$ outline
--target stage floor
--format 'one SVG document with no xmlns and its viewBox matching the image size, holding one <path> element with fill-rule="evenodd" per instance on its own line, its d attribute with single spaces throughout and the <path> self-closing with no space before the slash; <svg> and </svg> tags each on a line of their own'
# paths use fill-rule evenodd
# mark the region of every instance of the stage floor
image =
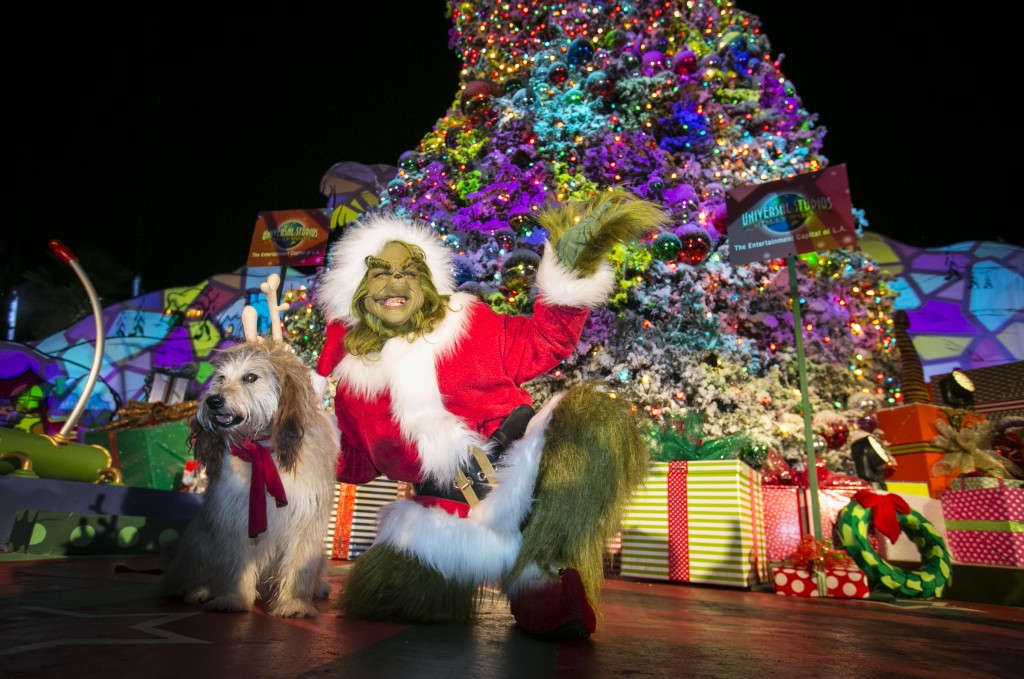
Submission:
<svg viewBox="0 0 1024 679">
<path fill-rule="evenodd" d="M 1024 663 L 1024 608 L 952 601 L 807 599 L 783 597 L 767 592 L 609 578 L 603 591 L 605 620 L 589 641 L 555 642 L 535 640 L 518 630 L 503 598 L 486 603 L 477 620 L 467 625 L 403 625 L 345 619 L 333 607 L 333 596 L 344 584 L 349 563 L 334 561 L 331 568 L 332 599 L 320 603 L 318 618 L 289 620 L 271 618 L 258 609 L 238 614 L 211 613 L 159 595 L 160 571 L 155 557 L 99 557 L 37 558 L 0 553 L 0 677 L 13 678 L 144 676 L 148 679 L 333 677 L 358 678 L 543 679 L 549 677 L 810 677 L 836 679 L 900 677 L 1019 677 Z"/>
</svg>

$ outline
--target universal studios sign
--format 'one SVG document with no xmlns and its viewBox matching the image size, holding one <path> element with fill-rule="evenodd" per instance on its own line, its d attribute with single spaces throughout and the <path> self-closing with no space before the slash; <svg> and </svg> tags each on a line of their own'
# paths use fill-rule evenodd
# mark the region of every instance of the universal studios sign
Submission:
<svg viewBox="0 0 1024 679">
<path fill-rule="evenodd" d="M 845 164 L 764 184 L 751 184 L 732 189 L 726 197 L 730 260 L 734 264 L 744 264 L 857 246 L 857 237 Z"/>
</svg>

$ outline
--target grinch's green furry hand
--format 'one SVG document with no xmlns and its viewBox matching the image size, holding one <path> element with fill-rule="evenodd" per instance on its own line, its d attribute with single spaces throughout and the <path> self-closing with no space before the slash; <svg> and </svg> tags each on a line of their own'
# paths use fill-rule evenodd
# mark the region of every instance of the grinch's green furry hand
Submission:
<svg viewBox="0 0 1024 679">
<path fill-rule="evenodd" d="M 601 193 L 585 202 L 578 201 L 559 206 L 548 206 L 538 215 L 537 222 L 548 231 L 550 242 L 554 243 L 559 259 L 567 266 L 586 276 L 592 275 L 600 264 L 615 245 L 641 239 L 667 222 L 668 218 L 660 207 L 650 202 L 639 199 L 621 188 Z"/>
</svg>

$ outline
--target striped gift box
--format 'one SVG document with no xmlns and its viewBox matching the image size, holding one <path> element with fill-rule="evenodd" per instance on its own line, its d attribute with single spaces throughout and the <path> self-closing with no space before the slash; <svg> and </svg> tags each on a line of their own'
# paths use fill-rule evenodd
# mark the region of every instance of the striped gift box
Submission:
<svg viewBox="0 0 1024 679">
<path fill-rule="evenodd" d="M 371 546 L 377 535 L 377 520 L 380 509 L 385 505 L 395 500 L 407 497 L 411 494 L 411 484 L 388 479 L 382 476 L 366 484 L 356 485 L 341 483 L 335 483 L 334 505 L 336 509 L 329 522 L 328 533 L 324 540 L 325 551 L 331 559 L 354 560 Z"/>
<path fill-rule="evenodd" d="M 621 572 L 623 576 L 745 588 L 768 580 L 767 558 L 763 532 L 764 510 L 759 474 L 738 460 L 652 462 L 645 484 L 636 491 L 623 519 L 621 539 Z"/>
</svg>

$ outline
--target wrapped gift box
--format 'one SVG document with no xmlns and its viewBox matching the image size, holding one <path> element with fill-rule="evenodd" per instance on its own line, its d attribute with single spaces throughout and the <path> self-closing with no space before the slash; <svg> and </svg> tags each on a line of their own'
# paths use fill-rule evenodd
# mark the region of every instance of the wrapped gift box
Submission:
<svg viewBox="0 0 1024 679">
<path fill-rule="evenodd" d="M 921 493 L 913 484 L 901 484 L 908 487 L 912 492 L 897 492 L 894 487 L 901 487 L 897 484 L 887 483 L 890 492 L 895 492 L 907 502 L 910 508 L 921 514 L 935 529 L 941 538 L 948 543 L 946 524 L 944 517 L 940 500 Z M 920 564 L 922 560 L 919 546 L 905 534 L 901 534 L 895 543 L 891 542 L 884 535 L 878 535 L 879 544 L 872 543 L 882 557 L 889 561 L 904 562 L 912 564 Z"/>
<path fill-rule="evenodd" d="M 130 486 L 163 490 L 181 490 L 186 462 L 193 457 L 188 442 L 190 433 L 187 419 L 181 419 L 141 427 L 91 431 L 83 434 L 83 442 L 104 447 L 110 452 L 114 466 L 120 469 L 123 483 Z"/>
<path fill-rule="evenodd" d="M 826 596 L 838 598 L 867 598 L 870 593 L 870 586 L 866 574 L 854 566 L 847 568 L 830 567 L 825 572 Z M 777 566 L 772 568 L 772 580 L 775 591 L 778 595 L 809 597 L 821 597 L 814 574 L 806 569 L 789 566 Z"/>
<path fill-rule="evenodd" d="M 951 484 L 951 488 L 958 490 L 986 488 L 1020 488 L 1024 487 L 1024 481 L 1013 479 L 1004 479 L 988 476 L 961 476 L 952 480 Z"/>
<path fill-rule="evenodd" d="M 949 452 L 924 443 L 915 443 L 889 447 L 889 451 L 894 455 L 897 465 L 889 480 L 899 482 L 913 482 L 926 484 L 930 497 L 937 498 L 950 489 L 952 479 L 959 475 L 959 470 L 955 470 L 952 475 L 933 475 L 933 465 L 944 457 Z"/>
<path fill-rule="evenodd" d="M 959 563 L 1024 568 L 1024 488 L 993 487 L 985 488 L 952 489 L 942 496 L 941 503 L 948 537 L 947 542 L 952 560 Z"/>
<path fill-rule="evenodd" d="M 938 406 L 930 404 L 909 404 L 878 410 L 876 416 L 878 427 L 883 430 L 885 439 L 890 447 L 918 443 L 930 443 L 939 433 L 934 424 L 938 419 L 948 423 L 948 418 L 945 411 Z"/>
<path fill-rule="evenodd" d="M 333 559 L 354 560 L 371 546 L 377 535 L 377 520 L 380 509 L 391 502 L 411 495 L 411 484 L 388 479 L 382 476 L 366 484 L 357 485 L 337 483 L 335 487 L 335 511 L 329 523 L 328 534 L 325 539 L 325 552 Z"/>
<path fill-rule="evenodd" d="M 886 490 L 900 494 L 904 496 L 909 495 L 924 497 L 926 498 L 931 497 L 927 483 L 921 482 L 914 482 L 894 481 L 886 479 Z"/>
<path fill-rule="evenodd" d="M 763 531 L 764 512 L 759 473 L 737 460 L 652 462 L 645 484 L 636 491 L 623 519 L 621 538 L 621 574 L 625 576 L 661 580 L 744 587 L 767 581 L 768 573 Z"/>
<path fill-rule="evenodd" d="M 766 552 L 769 563 L 782 561 L 796 549 L 802 537 L 811 534 L 812 516 L 809 489 L 801 486 L 764 485 L 762 489 L 764 506 Z M 820 488 L 818 492 L 821 539 L 831 539 L 837 516 L 858 491 L 869 486 Z M 878 544 L 872 535 L 872 544 Z"/>
</svg>

